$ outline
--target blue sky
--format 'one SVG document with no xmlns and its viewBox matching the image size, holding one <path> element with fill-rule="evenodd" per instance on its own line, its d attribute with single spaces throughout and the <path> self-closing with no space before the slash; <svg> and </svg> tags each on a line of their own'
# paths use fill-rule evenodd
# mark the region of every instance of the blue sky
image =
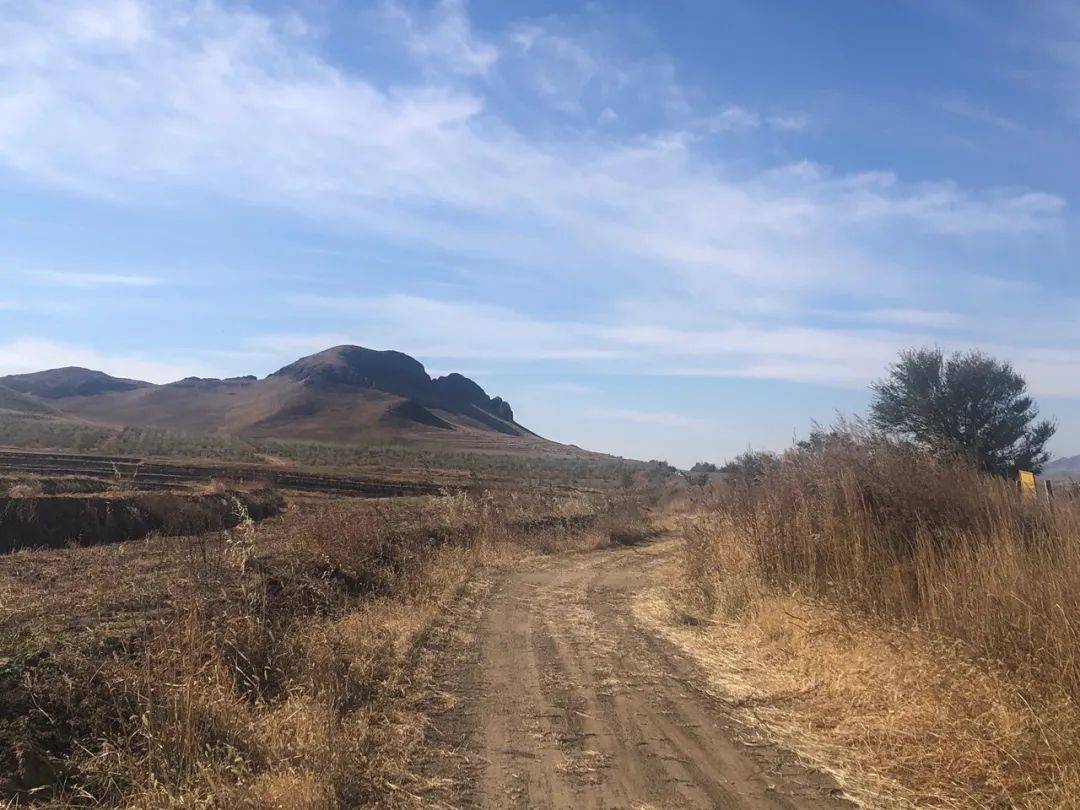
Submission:
<svg viewBox="0 0 1080 810">
<path fill-rule="evenodd" d="M 629 456 L 721 460 L 747 448 L 781 448 L 818 421 L 866 409 L 868 385 L 904 346 L 980 347 L 1016 364 L 1059 429 L 1055 452 L 1080 453 L 1080 287 L 1077 198 L 1080 187 L 1080 6 L 1051 2 L 690 2 L 589 3 L 419 2 L 96 0 L 0 2 L 0 373 L 74 364 L 154 380 L 271 372 L 300 355 L 344 342 L 409 351 L 435 372 L 462 371 L 513 404 L 521 422 L 552 438 Z"/>
</svg>

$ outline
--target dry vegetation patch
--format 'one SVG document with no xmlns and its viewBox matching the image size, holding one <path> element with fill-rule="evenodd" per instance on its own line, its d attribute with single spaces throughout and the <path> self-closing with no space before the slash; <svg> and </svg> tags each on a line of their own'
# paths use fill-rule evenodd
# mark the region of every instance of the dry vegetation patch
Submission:
<svg viewBox="0 0 1080 810">
<path fill-rule="evenodd" d="M 1 791 L 11 802 L 138 807 L 340 807 L 419 804 L 422 785 L 411 768 L 411 755 L 423 739 L 424 719 L 408 696 L 417 688 L 409 662 L 416 645 L 476 568 L 536 552 L 604 544 L 627 526 L 628 504 L 614 511 L 607 499 L 595 496 L 483 495 L 310 504 L 258 525 L 248 523 L 228 532 L 61 551 L 17 552 L 0 560 L 0 754 Z"/>
<path fill-rule="evenodd" d="M 673 577 L 669 631 L 710 666 L 714 679 L 744 704 L 748 721 L 816 763 L 838 770 L 847 787 L 873 804 L 917 804 L 921 806 L 1069 806 L 1080 787 L 1080 764 L 1074 743 L 1080 733 L 1080 513 L 1066 501 L 1055 507 L 1022 499 L 1011 487 L 952 462 L 936 461 L 904 448 L 849 438 L 791 454 L 776 473 L 748 486 L 744 481 L 722 493 L 687 521 L 685 554 Z"/>
</svg>

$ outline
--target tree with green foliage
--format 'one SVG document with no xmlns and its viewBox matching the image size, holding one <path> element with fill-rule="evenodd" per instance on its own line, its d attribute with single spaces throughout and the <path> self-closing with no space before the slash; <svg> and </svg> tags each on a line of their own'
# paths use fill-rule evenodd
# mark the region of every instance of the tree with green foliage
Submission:
<svg viewBox="0 0 1080 810">
<path fill-rule="evenodd" d="M 955 353 L 946 357 L 940 349 L 905 350 L 884 379 L 873 385 L 874 396 L 870 411 L 870 424 L 886 433 L 904 438 L 931 450 L 961 452 L 986 472 L 1009 476 L 1022 469 L 1039 472 L 1050 458 L 1045 446 L 1057 428 L 1048 420 L 1037 421 L 1039 410 L 1027 392 L 1026 381 L 1006 362 L 1000 362 L 980 352 Z"/>
</svg>

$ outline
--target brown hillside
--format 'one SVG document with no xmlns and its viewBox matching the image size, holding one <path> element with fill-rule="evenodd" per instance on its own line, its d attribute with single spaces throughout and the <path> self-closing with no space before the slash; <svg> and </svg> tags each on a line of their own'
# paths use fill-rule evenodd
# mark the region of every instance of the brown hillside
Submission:
<svg viewBox="0 0 1080 810">
<path fill-rule="evenodd" d="M 84 369 L 62 369 L 0 379 L 1 386 L 19 385 L 26 395 L 13 390 L 15 396 L 45 397 L 56 410 L 87 420 L 114 426 L 126 425 L 250 437 L 333 441 L 414 440 L 469 446 L 546 443 L 514 421 L 512 408 L 499 397 L 491 397 L 473 381 L 457 373 L 432 380 L 420 362 L 400 352 L 376 351 L 354 346 L 340 346 L 298 360 L 266 378 L 244 377 L 223 380 L 191 378 L 163 385 L 120 379 Z"/>
<path fill-rule="evenodd" d="M 150 383 L 134 380 L 112 377 L 102 372 L 78 367 L 66 367 L 38 372 L 4 377 L 0 378 L 0 385 L 17 392 L 47 399 L 53 399 L 71 396 L 89 396 L 150 386 Z"/>
<path fill-rule="evenodd" d="M 50 405 L 31 395 L 19 392 L 5 386 L 0 385 L 0 410 L 16 411 L 22 413 L 46 414 L 57 412 Z"/>
</svg>

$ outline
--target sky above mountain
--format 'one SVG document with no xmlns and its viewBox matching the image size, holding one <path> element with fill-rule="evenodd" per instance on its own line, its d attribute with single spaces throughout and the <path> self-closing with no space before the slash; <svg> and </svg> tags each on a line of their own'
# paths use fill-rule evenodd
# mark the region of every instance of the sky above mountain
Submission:
<svg viewBox="0 0 1080 810">
<path fill-rule="evenodd" d="M 1071 2 L 850 1 L 460 2 L 89 0 L 66 2 L 0 2 L 0 375 L 74 364 L 153 381 L 274 371 L 299 356 L 341 343 L 404 350 L 437 374 L 459 370 L 512 403 L 520 422 L 550 438 L 635 457 L 719 461 L 746 448 L 781 448 L 819 422 L 866 409 L 868 386 L 904 346 L 979 347 L 1015 364 L 1060 430 L 1052 448 L 1065 455 L 1080 450 L 1080 223 L 1075 204 L 1080 185 L 1080 7 Z"/>
</svg>

